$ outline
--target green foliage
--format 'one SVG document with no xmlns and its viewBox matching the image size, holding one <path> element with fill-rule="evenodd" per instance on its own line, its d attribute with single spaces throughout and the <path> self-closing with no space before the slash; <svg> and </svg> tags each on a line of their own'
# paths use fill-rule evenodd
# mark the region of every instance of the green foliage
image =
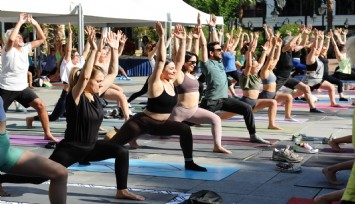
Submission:
<svg viewBox="0 0 355 204">
<path fill-rule="evenodd" d="M 297 34 L 299 27 L 299 25 L 295 24 L 287 24 L 283 25 L 280 29 L 277 29 L 280 31 L 281 35 L 282 38 L 286 36 L 286 32 L 287 30 L 291 31 L 293 37 L 294 36 Z"/>
</svg>

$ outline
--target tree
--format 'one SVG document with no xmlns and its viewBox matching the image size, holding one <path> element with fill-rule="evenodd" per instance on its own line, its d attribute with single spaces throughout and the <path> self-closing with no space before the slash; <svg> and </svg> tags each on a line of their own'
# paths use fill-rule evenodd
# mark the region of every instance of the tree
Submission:
<svg viewBox="0 0 355 204">
<path fill-rule="evenodd" d="M 333 17 L 334 5 L 334 1 L 332 0 L 328 0 L 327 3 L 327 18 L 328 30 L 333 28 Z"/>
</svg>

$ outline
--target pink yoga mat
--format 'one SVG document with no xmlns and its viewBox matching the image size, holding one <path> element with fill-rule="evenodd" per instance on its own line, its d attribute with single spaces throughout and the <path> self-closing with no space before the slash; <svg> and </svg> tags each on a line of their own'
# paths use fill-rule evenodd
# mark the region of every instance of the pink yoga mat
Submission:
<svg viewBox="0 0 355 204">
<path fill-rule="evenodd" d="M 316 104 L 318 103 L 315 104 L 317 108 L 322 109 L 326 109 L 341 110 L 345 110 L 353 107 L 354 106 L 348 105 L 340 105 L 343 107 L 332 107 L 328 104 Z M 293 103 L 293 107 L 298 108 L 309 108 L 309 105 L 306 103 Z"/>
<path fill-rule="evenodd" d="M 46 145 L 51 140 L 43 140 L 44 136 L 38 136 L 20 135 L 9 135 L 11 145 Z M 56 137 L 60 140 L 63 139 L 60 137 Z"/>
<path fill-rule="evenodd" d="M 226 137 L 222 137 L 222 144 L 225 145 L 245 146 L 254 147 L 263 147 L 268 146 L 270 145 L 264 144 L 253 143 L 249 142 L 249 138 L 235 137 L 230 137 L 224 136 Z M 193 141 L 194 143 L 207 144 L 213 144 L 213 137 L 208 135 L 193 135 Z M 162 139 L 158 136 L 145 135 L 138 138 L 143 139 L 156 141 L 175 142 L 179 142 L 179 136 L 173 136 L 168 139 Z M 271 142 L 270 146 L 271 145 L 275 143 L 280 140 L 274 139 L 269 139 L 263 138 Z"/>
</svg>

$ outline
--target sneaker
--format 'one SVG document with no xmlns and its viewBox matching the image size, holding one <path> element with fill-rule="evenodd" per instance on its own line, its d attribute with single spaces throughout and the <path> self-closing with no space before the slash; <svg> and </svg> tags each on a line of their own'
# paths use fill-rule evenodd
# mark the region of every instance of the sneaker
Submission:
<svg viewBox="0 0 355 204">
<path fill-rule="evenodd" d="M 310 111 L 312 113 L 323 113 L 325 112 L 321 110 L 316 108 L 311 108 Z"/>
<path fill-rule="evenodd" d="M 128 77 L 124 77 L 124 80 L 129 81 L 133 80 L 132 79 Z"/>
<path fill-rule="evenodd" d="M 303 153 L 314 154 L 319 152 L 319 150 L 317 149 L 315 149 L 312 147 L 307 143 L 298 143 L 300 144 L 296 144 L 296 146 L 293 146 L 292 149 L 296 152 Z"/>
<path fill-rule="evenodd" d="M 293 151 L 289 149 L 289 146 L 286 146 L 288 147 L 279 150 L 275 148 L 272 155 L 272 160 L 277 161 L 288 162 L 293 163 L 297 163 L 302 161 L 304 159 L 293 152 Z"/>
<path fill-rule="evenodd" d="M 299 166 L 295 166 L 295 165 L 291 163 L 286 163 L 280 162 L 276 164 L 276 170 L 281 172 L 290 173 L 298 173 L 302 171 L 301 167 Z"/>
</svg>

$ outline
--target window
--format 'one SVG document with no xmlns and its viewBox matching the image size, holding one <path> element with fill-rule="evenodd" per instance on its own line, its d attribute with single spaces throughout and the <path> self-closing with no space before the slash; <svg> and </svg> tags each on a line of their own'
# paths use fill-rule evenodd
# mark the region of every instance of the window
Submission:
<svg viewBox="0 0 355 204">
<path fill-rule="evenodd" d="M 336 8 L 335 6 L 336 11 L 336 15 L 354 15 L 355 13 L 355 1 L 353 0 L 336 0 Z"/>
</svg>

